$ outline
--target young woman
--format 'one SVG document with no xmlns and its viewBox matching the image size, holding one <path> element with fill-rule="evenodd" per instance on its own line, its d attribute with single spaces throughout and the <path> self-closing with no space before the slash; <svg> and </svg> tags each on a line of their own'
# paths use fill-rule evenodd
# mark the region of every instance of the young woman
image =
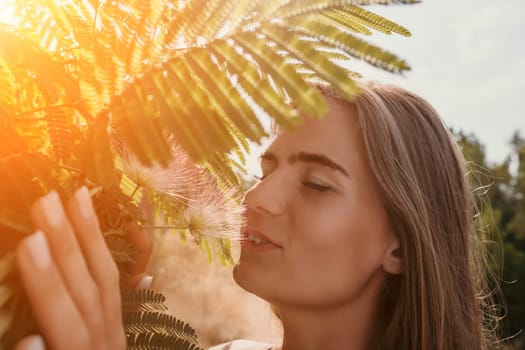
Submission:
<svg viewBox="0 0 525 350">
<path fill-rule="evenodd" d="M 234 270 L 234 278 L 240 286 L 271 303 L 283 323 L 283 344 L 273 345 L 239 341 L 218 346 L 212 349 L 278 349 L 287 350 L 334 349 L 478 350 L 491 349 L 497 345 L 486 328 L 492 321 L 487 315 L 482 249 L 474 229 L 472 196 L 460 150 L 433 108 L 421 98 L 401 88 L 363 83 L 361 95 L 353 102 L 343 100 L 329 88 L 321 88 L 330 109 L 322 120 L 308 119 L 293 132 L 280 133 L 261 158 L 262 178 L 246 195 L 246 224 L 241 233 L 244 239 L 240 259 Z M 79 189 L 68 206 L 66 215 L 57 196 L 50 194 L 34 206 L 35 224 L 43 230 L 24 240 L 17 251 L 17 260 L 23 281 L 48 347 L 55 349 L 124 349 L 125 343 L 120 317 L 118 277 L 98 232 L 97 223 L 86 189 Z M 28 338 L 18 348 L 27 349 L 27 344 L 43 344 L 36 338 Z"/>
</svg>

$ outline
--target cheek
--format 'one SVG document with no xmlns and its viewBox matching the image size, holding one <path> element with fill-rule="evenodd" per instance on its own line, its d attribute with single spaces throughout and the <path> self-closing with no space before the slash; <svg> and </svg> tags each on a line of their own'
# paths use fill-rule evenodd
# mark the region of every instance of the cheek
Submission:
<svg viewBox="0 0 525 350">
<path fill-rule="evenodd" d="M 311 302 L 335 302 L 347 300 L 354 297 L 366 285 L 368 281 L 381 265 L 384 252 L 384 241 L 382 225 L 378 225 L 377 218 L 372 218 L 356 206 L 347 204 L 337 205 L 328 210 L 318 211 L 296 222 L 292 231 L 289 261 L 292 268 L 289 278 L 295 281 L 289 284 L 294 287 L 296 296 L 301 295 Z"/>
<path fill-rule="evenodd" d="M 348 252 L 355 250 L 360 251 L 364 248 L 369 248 L 377 247 L 377 243 L 383 241 L 386 225 L 386 221 L 381 209 L 373 207 L 357 201 L 338 201 L 332 200 L 329 206 L 326 201 L 320 200 L 313 204 L 301 206 L 294 216 L 290 240 L 302 241 L 313 249 L 320 248 L 327 250 L 341 248 Z"/>
</svg>

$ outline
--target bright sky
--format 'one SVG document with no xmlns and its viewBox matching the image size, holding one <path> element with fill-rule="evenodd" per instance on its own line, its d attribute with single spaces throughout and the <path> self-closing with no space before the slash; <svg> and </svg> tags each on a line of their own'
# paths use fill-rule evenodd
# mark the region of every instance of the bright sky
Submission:
<svg viewBox="0 0 525 350">
<path fill-rule="evenodd" d="M 385 73 L 356 61 L 352 63 L 352 69 L 360 72 L 366 77 L 403 86 L 420 94 L 435 106 L 449 126 L 476 134 L 485 146 L 490 161 L 501 161 L 510 151 L 508 143 L 513 133 L 519 129 L 525 137 L 525 46 L 525 23 L 523 19 L 525 12 L 525 0 L 507 0 L 503 1 L 485 0 L 424 0 L 422 4 L 412 5 L 370 6 L 369 8 L 407 27 L 413 33 L 413 37 L 387 36 L 376 32 L 369 40 L 407 59 L 413 70 L 401 77 Z M 9 17 L 1 5 L 9 0 L 0 0 L 0 22 Z"/>
<path fill-rule="evenodd" d="M 420 4 L 405 6 L 375 6 L 371 9 L 407 27 L 413 34 L 411 38 L 385 36 L 379 33 L 372 36 L 371 41 L 385 47 L 406 59 L 413 69 L 402 77 L 389 75 L 360 65 L 358 70 L 366 77 L 401 85 L 423 96 L 436 108 L 449 126 L 476 134 L 486 148 L 489 161 L 502 161 L 510 151 L 508 144 L 514 132 L 519 129 L 525 137 L 525 0 L 496 1 L 492 0 L 425 0 Z"/>
</svg>

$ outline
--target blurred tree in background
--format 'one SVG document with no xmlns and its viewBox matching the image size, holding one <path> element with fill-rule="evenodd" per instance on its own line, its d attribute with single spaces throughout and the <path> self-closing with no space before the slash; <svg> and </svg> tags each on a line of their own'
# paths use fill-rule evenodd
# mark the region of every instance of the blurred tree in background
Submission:
<svg viewBox="0 0 525 350">
<path fill-rule="evenodd" d="M 475 135 L 455 132 L 457 139 L 469 164 L 470 172 L 476 191 L 477 204 L 480 211 L 479 229 L 483 239 L 488 241 L 490 258 L 489 262 L 496 276 L 495 283 L 499 283 L 506 307 L 502 310 L 501 339 L 512 338 L 507 341 L 512 349 L 525 349 L 525 272 L 525 139 L 517 131 L 511 140 L 512 150 L 510 155 L 501 163 L 490 163 L 486 160 L 484 147 Z"/>
</svg>

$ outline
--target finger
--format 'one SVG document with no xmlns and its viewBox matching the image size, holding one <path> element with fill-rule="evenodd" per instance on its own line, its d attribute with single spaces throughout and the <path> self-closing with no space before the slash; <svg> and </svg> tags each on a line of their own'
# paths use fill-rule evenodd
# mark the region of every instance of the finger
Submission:
<svg viewBox="0 0 525 350">
<path fill-rule="evenodd" d="M 52 259 L 45 236 L 40 230 L 35 233 L 21 241 L 16 251 L 16 261 L 21 281 L 33 310 L 36 321 L 50 348 L 55 349 L 91 349 L 89 333 L 65 285 L 57 268 Z M 26 341 L 38 345 L 38 340 Z"/>
<path fill-rule="evenodd" d="M 45 350 L 45 344 L 41 336 L 33 335 L 26 337 L 16 345 L 15 350 Z"/>
<path fill-rule="evenodd" d="M 143 275 L 137 275 L 140 276 L 140 277 L 134 285 L 135 285 L 135 290 L 144 290 L 150 288 L 151 285 L 153 280 L 153 276 L 149 275 L 141 274 Z"/>
<path fill-rule="evenodd" d="M 81 249 L 85 257 L 90 272 L 100 291 L 101 302 L 105 323 L 106 331 L 105 331 L 109 349 L 124 349 L 126 345 L 122 320 L 118 270 L 100 230 L 99 222 L 93 207 L 89 192 L 86 187 L 82 187 L 74 193 L 72 198 L 67 205 L 67 212 L 69 217 Z"/>
<path fill-rule="evenodd" d="M 153 280 L 153 276 L 145 274 L 136 274 L 138 275 L 130 276 L 126 276 L 124 283 L 124 287 L 128 289 L 142 290 L 150 288 L 151 285 Z"/>
<path fill-rule="evenodd" d="M 97 349 L 104 349 L 105 329 L 100 293 L 89 271 L 75 236 L 73 229 L 66 216 L 59 197 L 57 193 L 53 191 L 38 200 L 31 208 L 32 219 L 36 226 L 44 232 L 53 258 L 61 277 L 89 332 Z"/>
<path fill-rule="evenodd" d="M 131 275 L 135 275 L 140 274 L 145 272 L 153 249 L 153 244 L 150 235 L 143 230 L 139 228 L 135 222 L 129 222 L 125 228 L 126 236 L 130 242 L 134 247 L 137 251 L 133 258 L 133 262 L 128 264 L 126 267 L 126 272 Z"/>
</svg>

